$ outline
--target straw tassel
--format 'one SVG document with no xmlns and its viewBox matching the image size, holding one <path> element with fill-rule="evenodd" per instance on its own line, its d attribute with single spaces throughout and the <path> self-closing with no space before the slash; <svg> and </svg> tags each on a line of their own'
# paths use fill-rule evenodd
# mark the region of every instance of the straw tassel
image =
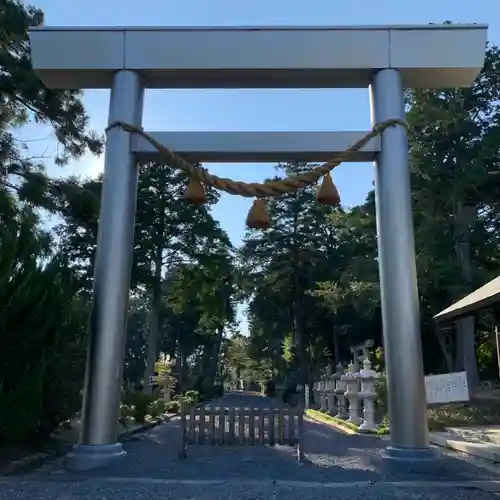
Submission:
<svg viewBox="0 0 500 500">
<path fill-rule="evenodd" d="M 266 206 L 264 200 L 260 199 L 255 199 L 249 211 L 247 216 L 246 223 L 247 227 L 251 229 L 267 229 L 271 227 L 270 221 Z"/>
<path fill-rule="evenodd" d="M 320 204 L 327 205 L 338 205 L 340 202 L 340 197 L 337 189 L 329 173 L 327 173 L 323 178 L 322 183 L 318 189 L 317 194 L 317 200 Z"/>
<path fill-rule="evenodd" d="M 187 201 L 194 204 L 200 205 L 204 204 L 207 200 L 205 190 L 200 180 L 195 176 L 191 175 L 189 179 L 188 185 L 184 194 L 183 198 Z"/>
</svg>

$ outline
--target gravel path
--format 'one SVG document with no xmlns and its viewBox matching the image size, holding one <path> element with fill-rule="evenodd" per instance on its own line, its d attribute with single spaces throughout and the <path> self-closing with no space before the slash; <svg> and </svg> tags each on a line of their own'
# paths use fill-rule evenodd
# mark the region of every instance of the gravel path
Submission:
<svg viewBox="0 0 500 500">
<path fill-rule="evenodd" d="M 413 471 L 387 471 L 377 460 L 378 452 L 387 442 L 371 436 L 349 436 L 341 434 L 322 424 L 306 421 L 304 444 L 306 459 L 302 465 L 297 461 L 293 450 L 286 447 L 223 447 L 193 446 L 189 448 L 187 460 L 178 461 L 180 430 L 178 422 L 161 425 L 124 443 L 128 453 L 126 459 L 103 470 L 80 473 L 67 473 L 62 467 L 62 460 L 57 460 L 29 474 L 0 480 L 0 499 L 5 500 L 70 500 L 74 499 L 93 500 L 178 499 L 216 500 L 239 499 L 311 500 L 348 498 L 353 499 L 407 499 L 478 500 L 499 498 L 493 494 L 478 490 L 476 482 L 500 481 L 500 475 L 448 456 L 442 458 L 440 465 L 426 474 Z M 267 407 L 273 402 L 267 398 L 245 394 L 229 394 L 211 405 Z"/>
</svg>

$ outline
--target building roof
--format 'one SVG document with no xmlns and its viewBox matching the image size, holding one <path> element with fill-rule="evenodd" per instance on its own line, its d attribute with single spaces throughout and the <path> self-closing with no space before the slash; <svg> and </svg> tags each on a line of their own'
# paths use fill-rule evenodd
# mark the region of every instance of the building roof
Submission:
<svg viewBox="0 0 500 500">
<path fill-rule="evenodd" d="M 438 322 L 454 319 L 468 315 L 491 306 L 496 303 L 500 302 L 500 276 L 499 276 L 484 285 L 434 316 L 434 320 Z"/>
</svg>

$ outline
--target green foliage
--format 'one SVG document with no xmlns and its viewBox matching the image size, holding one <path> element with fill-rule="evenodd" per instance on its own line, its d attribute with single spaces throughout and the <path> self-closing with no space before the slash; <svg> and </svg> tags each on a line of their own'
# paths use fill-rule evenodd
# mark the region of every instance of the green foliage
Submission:
<svg viewBox="0 0 500 500">
<path fill-rule="evenodd" d="M 359 430 L 359 426 L 356 425 L 336 417 L 331 416 L 317 410 L 309 409 L 305 411 L 309 417 L 331 425 L 341 430 L 344 429 L 348 430 L 353 431 L 358 434 Z M 382 425 L 375 431 L 364 431 L 368 434 L 373 434 L 384 435 L 389 433 L 389 429 L 386 425 Z"/>
<path fill-rule="evenodd" d="M 319 206 L 315 200 L 315 188 L 311 186 L 268 202 L 268 210 L 272 225 L 267 231 L 248 231 L 240 252 L 241 266 L 248 277 L 243 286 L 250 301 L 249 310 L 250 335 L 255 360 L 269 360 L 274 368 L 285 376 L 286 372 L 296 372 L 301 378 L 305 377 L 310 365 L 310 350 L 319 338 L 313 331 L 321 323 L 328 319 L 327 313 L 317 306 L 320 301 L 307 292 L 314 286 L 316 277 L 320 271 L 324 273 L 323 263 L 326 255 L 330 254 L 335 245 L 335 236 L 328 218 L 334 208 Z M 276 167 L 285 175 L 294 175 L 302 172 L 311 166 L 301 163 L 290 163 Z"/>
<path fill-rule="evenodd" d="M 159 417 L 165 413 L 166 409 L 166 405 L 164 401 L 160 400 L 155 400 L 157 401 L 152 401 L 149 406 L 149 413 L 153 419 L 155 419 Z"/>
<path fill-rule="evenodd" d="M 175 402 L 182 404 L 188 407 L 198 405 L 200 402 L 200 395 L 198 391 L 194 390 L 189 390 L 185 392 L 185 393 L 177 395 L 175 398 Z"/>
<path fill-rule="evenodd" d="M 166 411 L 166 404 L 159 398 L 159 394 L 146 394 L 139 390 L 126 390 L 122 392 L 121 419 L 133 418 L 136 423 L 144 424 L 148 415 L 155 419 L 161 416 Z"/>
<path fill-rule="evenodd" d="M 212 392 L 218 365 L 222 338 L 225 327 L 234 321 L 234 270 L 229 239 L 209 213 L 209 206 L 219 198 L 214 190 L 208 190 L 209 204 L 201 206 L 185 203 L 182 198 L 187 182 L 186 175 L 165 165 L 150 163 L 142 166 L 139 180 L 132 282 L 134 297 L 130 308 L 124 376 L 127 383 L 138 387 L 143 384 L 148 355 L 150 368 L 161 352 L 180 357 L 180 382 L 185 390 L 193 377 L 202 379 L 204 386 L 199 388 L 205 392 Z M 66 198 L 59 198 L 59 206 L 65 222 L 57 228 L 63 249 L 70 256 L 83 288 L 90 294 L 97 238 L 99 207 L 102 178 L 92 180 L 76 181 L 64 191 Z M 203 351 L 199 374 L 187 360 L 201 347 Z M 151 341 L 152 345 L 148 352 L 147 344 Z"/>
<path fill-rule="evenodd" d="M 388 403 L 387 380 L 385 374 L 381 374 L 382 376 L 378 378 L 375 384 L 375 391 L 376 395 L 375 400 L 376 410 L 378 415 L 386 416 L 388 411 Z"/>
<path fill-rule="evenodd" d="M 385 364 L 384 351 L 382 347 L 377 347 L 374 351 L 372 355 L 372 359 L 373 367 L 375 371 L 380 373 L 385 372 Z"/>
<path fill-rule="evenodd" d="M 6 328 L 13 329 L 18 315 L 26 313 L 16 308 L 38 298 L 24 319 L 28 326 L 19 320 L 18 336 L 40 348 L 36 335 L 52 335 L 57 343 L 63 334 L 80 349 L 77 357 L 65 359 L 65 346 L 55 348 L 49 355 L 63 355 L 67 375 L 58 378 L 58 384 L 72 386 L 60 397 L 69 397 L 69 391 L 78 404 L 71 401 L 61 418 L 71 416 L 79 404 L 82 373 L 73 374 L 67 366 L 82 368 L 83 347 L 65 332 L 65 325 L 52 334 L 54 321 L 67 322 L 74 328 L 72 334 L 84 336 L 87 320 L 87 302 L 92 290 L 102 178 L 92 179 L 51 179 L 46 176 L 44 163 L 28 153 L 27 145 L 15 138 L 16 129 L 30 121 L 51 125 L 60 144 L 55 162 L 61 165 L 88 152 L 100 153 L 102 139 L 87 131 L 88 118 L 81 102 L 81 92 L 55 91 L 45 88 L 31 67 L 27 29 L 43 22 L 42 12 L 15 0 L 8 0 L 0 11 L 2 52 L 0 56 L 3 72 L 0 78 L 0 105 L 2 109 L 0 120 L 0 221 L 2 225 L 16 216 L 18 207 L 23 204 L 56 212 L 64 220 L 55 230 L 60 255 L 53 256 L 49 250 L 51 235 L 38 231 L 34 215 L 32 227 L 19 234 L 19 246 L 33 262 L 24 275 L 11 281 L 8 273 L 17 274 L 15 269 L 7 270 L 4 277 L 8 282 L 1 308 L 7 307 L 12 314 L 3 316 Z M 179 357 L 179 389 L 186 392 L 203 373 L 203 397 L 221 394 L 221 385 L 215 383 L 225 328 L 234 321 L 234 270 L 229 239 L 209 213 L 209 208 L 220 196 L 214 189 L 208 189 L 209 205 L 199 206 L 184 203 L 181 196 L 188 182 L 185 174 L 174 171 L 168 166 L 149 164 L 141 167 L 137 213 L 136 242 L 132 280 L 133 299 L 129 312 L 124 379 L 128 387 L 139 388 L 144 385 L 144 371 L 148 354 L 146 344 L 153 331 L 159 341 L 156 349 Z M 50 384 L 40 379 L 43 368 L 34 363 L 26 370 L 21 369 L 22 359 L 15 358 L 8 363 L 18 363 L 2 382 L 2 398 L 11 397 L 12 378 L 30 379 L 30 389 L 34 395 L 41 384 Z M 66 320 L 66 305 L 57 303 L 58 298 L 52 296 L 56 283 L 71 305 L 71 317 Z M 52 276 L 54 287 L 41 290 L 35 286 L 42 268 L 45 275 Z M 146 408 L 146 400 L 134 395 L 136 418 L 142 421 Z M 42 427 L 52 427 L 33 410 L 25 419 L 41 422 Z M 11 248 L 6 244 L 0 249 L 2 262 L 9 262 Z M 53 370 L 50 356 L 45 354 L 39 361 L 48 371 Z M 29 251 L 26 242 L 32 236 L 36 236 L 38 247 Z M 39 376 L 36 383 L 31 381 L 31 368 Z M 39 315 L 47 315 L 46 329 Z M 26 294 L 29 287 L 35 299 Z M 17 301 L 17 293 L 25 295 Z M 199 399 L 191 394 L 190 401 Z M 58 415 L 52 419 L 58 424 Z"/>
<path fill-rule="evenodd" d="M 481 377 L 484 380 L 496 380 L 498 377 L 498 364 L 496 358 L 495 349 L 496 349 L 494 336 L 491 332 L 492 328 L 490 326 L 489 330 L 480 330 L 476 335 L 476 355 Z"/>
<path fill-rule="evenodd" d="M 166 407 L 166 411 L 169 413 L 179 413 L 180 411 L 180 403 L 178 400 L 174 400 L 167 403 Z"/>
<path fill-rule="evenodd" d="M 495 370 L 491 338 L 492 325 L 479 315 L 475 331 L 458 334 L 453 329 L 437 337 L 433 316 L 456 300 L 498 275 L 500 264 L 499 224 L 500 156 L 500 50 L 488 45 L 484 69 L 471 89 L 420 89 L 407 92 L 407 119 L 410 125 L 410 160 L 415 230 L 416 259 L 421 307 L 423 351 L 426 372 L 452 371 L 467 366 L 468 373 L 474 374 L 476 357 L 481 377 L 493 377 Z M 299 193 L 269 202 L 269 210 L 272 226 L 268 231 L 248 231 L 241 252 L 241 266 L 247 276 L 243 285 L 249 305 L 250 344 L 247 355 L 256 362 L 268 359 L 283 381 L 298 369 L 297 364 L 307 369 L 309 380 L 316 378 L 325 365 L 347 364 L 351 357 L 349 347 L 368 339 L 374 340 L 376 349 L 382 345 L 382 331 L 374 191 L 369 193 L 364 204 L 350 208 L 325 209 L 314 204 L 314 190 L 306 188 Z M 283 174 L 295 173 L 306 167 L 300 163 L 279 166 Z M 375 364 L 384 370 L 382 351 L 376 351 Z M 470 334 L 475 336 L 476 352 L 468 348 Z"/>
<path fill-rule="evenodd" d="M 432 431 L 444 431 L 446 427 L 465 426 L 483 426 L 487 427 L 494 426 L 498 426 L 500 419 L 500 406 L 496 403 L 489 402 L 485 405 L 469 405 L 471 404 L 459 405 L 443 406 L 435 408 L 428 408 L 428 415 L 429 429 Z"/>
<path fill-rule="evenodd" d="M 134 418 L 134 411 L 133 407 L 123 404 L 121 404 L 120 409 L 119 420 L 120 424 L 126 428 L 128 427 L 130 420 Z"/>
<path fill-rule="evenodd" d="M 183 398 L 184 402 L 191 405 L 195 405 L 199 403 L 200 399 L 200 395 L 198 391 L 193 390 L 189 390 L 184 393 L 184 394 Z"/>
<path fill-rule="evenodd" d="M 17 0 L 5 0 L 0 11 L 0 110 L 0 311 L 0 444 L 30 443 L 46 436 L 60 424 L 74 415 L 81 403 L 81 390 L 85 360 L 86 334 L 89 309 L 87 297 L 81 293 L 78 274 L 72 267 L 71 257 L 64 251 L 51 251 L 55 244 L 51 235 L 40 229 L 38 217 L 40 207 L 56 212 L 62 209 L 72 196 L 72 182 L 47 178 L 43 158 L 31 153 L 28 144 L 18 139 L 18 129 L 29 122 L 49 127 L 45 133 L 54 132 L 58 145 L 54 160 L 61 165 L 88 152 L 99 153 L 102 147 L 102 139 L 87 131 L 88 119 L 81 100 L 82 92 L 46 89 L 31 66 L 28 28 L 43 23 L 43 12 Z"/>
<path fill-rule="evenodd" d="M 76 283 L 64 257 L 60 255 L 49 256 L 42 244 L 46 236 L 35 227 L 36 220 L 28 208 L 8 223 L 4 224 L 0 233 L 0 301 L 2 311 L 0 322 L 0 443 L 16 443 L 31 442 L 48 434 L 63 421 L 71 417 L 81 404 L 81 388 L 83 376 L 86 330 L 87 304 L 78 298 Z"/>
<path fill-rule="evenodd" d="M 246 388 L 263 387 L 277 375 L 277 371 L 273 366 L 272 360 L 264 359 L 258 359 L 254 350 L 255 345 L 252 345 L 248 338 L 240 334 L 233 334 L 230 339 L 225 339 L 222 349 L 222 378 L 226 385 L 234 387 L 243 381 Z"/>
<path fill-rule="evenodd" d="M 0 12 L 0 66 L 2 70 L 0 78 L 0 159 L 2 170 L 8 176 L 0 176 L 0 200 L 12 192 L 22 200 L 52 210 L 56 209 L 54 198 L 64 189 L 64 182 L 51 180 L 46 176 L 44 164 L 40 160 L 44 159 L 28 154 L 26 144 L 21 143 L 16 136 L 17 129 L 30 121 L 51 126 L 59 145 L 56 151 L 54 161 L 60 165 L 66 164 L 71 158 L 78 158 L 88 152 L 101 153 L 103 140 L 92 132 L 87 132 L 88 119 L 81 100 L 82 91 L 53 90 L 46 88 L 40 80 L 32 67 L 30 55 L 30 46 L 27 32 L 29 28 L 43 23 L 43 12 L 18 0 L 4 0 Z"/>
<path fill-rule="evenodd" d="M 207 188 L 208 203 L 201 206 L 183 203 L 182 196 L 187 183 L 186 175 L 162 164 L 143 164 L 139 181 L 134 252 L 124 374 L 125 390 L 122 420 L 131 415 L 139 422 L 164 410 L 155 395 L 144 395 L 146 369 L 162 353 L 175 357 L 176 398 L 167 408 L 177 408 L 180 400 L 189 405 L 221 395 L 224 385 L 262 386 L 270 396 L 278 383 L 286 386 L 285 399 L 293 399 L 296 382 L 309 383 L 326 367 L 350 360 L 350 346 L 369 338 L 375 341 L 374 365 L 384 371 L 374 192 L 369 193 L 364 203 L 355 207 L 326 207 L 316 204 L 314 185 L 268 202 L 272 227 L 264 231 L 247 231 L 242 247 L 235 252 L 228 237 L 211 215 L 210 208 L 220 197 L 214 189 Z M 102 138 L 87 130 L 88 122 L 79 91 L 56 91 L 45 88 L 31 67 L 27 29 L 43 22 L 42 12 L 17 0 L 5 0 L 0 11 L 0 109 L 0 375 L 0 442 L 24 442 L 43 436 L 73 415 L 80 405 L 89 299 L 92 291 L 102 179 L 50 179 L 46 174 L 43 158 L 35 158 L 16 136 L 19 127 L 31 121 L 51 127 L 59 143 L 55 162 L 61 165 L 88 152 L 101 153 Z M 411 130 L 409 143 L 424 357 L 427 371 L 450 370 L 477 359 L 482 377 L 496 375 L 489 320 L 479 316 L 475 333 L 469 332 L 458 339 L 452 329 L 443 338 L 437 337 L 432 316 L 458 298 L 497 275 L 500 264 L 500 176 L 500 120 L 500 53 L 497 47 L 488 46 L 484 69 L 471 89 L 420 89 L 407 92 L 407 117 Z M 37 214 L 44 208 L 63 218 L 54 235 L 41 230 Z M 248 302 L 249 337 L 236 333 L 236 304 Z M 300 162 L 276 166 L 281 176 L 297 174 L 312 167 Z M 377 384 L 377 405 L 385 412 L 387 401 L 385 378 Z M 475 335 L 476 352 L 461 354 L 467 335 Z"/>
<path fill-rule="evenodd" d="M 123 374 L 124 382 L 129 386 L 139 389 L 143 382 L 146 363 L 146 344 L 148 332 L 148 320 L 149 310 L 147 301 L 140 298 L 135 298 L 130 301 L 127 322 L 127 328 L 126 347 Z"/>
<path fill-rule="evenodd" d="M 155 400 L 154 396 L 138 391 L 129 391 L 131 392 L 126 392 L 123 398 L 123 404 L 130 407 L 132 410 L 132 416 L 137 423 L 144 424 L 146 416 L 150 413 L 151 405 Z"/>
<path fill-rule="evenodd" d="M 294 381 L 299 377 L 308 381 L 311 372 L 316 372 L 327 363 L 334 364 L 348 359 L 350 345 L 365 339 L 368 335 L 380 339 L 374 207 L 370 203 L 347 212 L 337 208 L 319 206 L 315 200 L 315 190 L 312 186 L 300 192 L 271 202 L 269 208 L 272 228 L 263 232 L 252 231 L 247 234 L 241 251 L 242 265 L 249 277 L 244 286 L 249 300 L 250 338 L 249 356 L 256 361 L 268 361 L 281 380 L 291 377 Z M 297 173 L 311 167 L 303 164 L 284 164 L 279 168 L 286 175 Z"/>
<path fill-rule="evenodd" d="M 283 352 L 282 356 L 284 361 L 289 365 L 293 362 L 294 355 L 293 357 L 294 350 L 293 347 L 293 338 L 291 334 L 289 334 L 284 336 L 283 341 L 283 346 L 282 348 Z"/>
</svg>

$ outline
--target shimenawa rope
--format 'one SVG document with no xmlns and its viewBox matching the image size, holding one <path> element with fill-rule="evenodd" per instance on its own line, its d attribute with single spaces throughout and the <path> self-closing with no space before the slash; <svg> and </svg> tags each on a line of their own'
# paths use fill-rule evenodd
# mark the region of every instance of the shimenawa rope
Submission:
<svg viewBox="0 0 500 500">
<path fill-rule="evenodd" d="M 292 192 L 315 183 L 322 177 L 326 175 L 348 158 L 352 154 L 360 150 L 373 138 L 380 134 L 389 127 L 399 125 L 408 130 L 407 122 L 399 119 L 391 119 L 380 123 L 373 127 L 372 131 L 350 146 L 342 153 L 336 156 L 327 162 L 301 174 L 287 177 L 279 180 L 262 183 L 248 183 L 220 177 L 213 175 L 196 165 L 191 164 L 154 139 L 140 128 L 121 121 L 115 121 L 106 128 L 106 133 L 113 128 L 118 127 L 127 132 L 135 133 L 141 136 L 155 148 L 163 157 L 166 164 L 185 172 L 198 181 L 216 188 L 227 193 L 247 197 L 263 198 L 276 197 Z"/>
</svg>

